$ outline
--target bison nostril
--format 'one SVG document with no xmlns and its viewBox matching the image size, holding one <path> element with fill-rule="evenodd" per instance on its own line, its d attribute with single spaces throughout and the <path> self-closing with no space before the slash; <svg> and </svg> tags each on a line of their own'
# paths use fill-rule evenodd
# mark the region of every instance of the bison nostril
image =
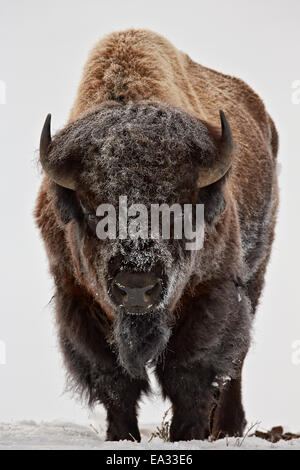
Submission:
<svg viewBox="0 0 300 470">
<path fill-rule="evenodd" d="M 146 291 L 144 295 L 147 300 L 153 298 L 158 292 L 159 294 L 160 289 L 160 285 L 161 285 L 160 281 L 158 281 L 153 285 Z"/>
<path fill-rule="evenodd" d="M 149 288 L 145 293 L 145 295 L 151 295 L 153 291 L 157 284 L 156 282 L 156 284 L 149 287 Z"/>
<path fill-rule="evenodd" d="M 122 285 L 115 281 L 113 282 L 112 291 L 113 297 L 117 304 L 119 305 L 123 305 L 124 301 L 125 303 L 128 297 L 127 293 L 125 289 Z"/>
<path fill-rule="evenodd" d="M 145 311 L 159 302 L 161 294 L 161 281 L 152 273 L 141 273 L 119 272 L 112 285 L 111 295 L 113 302 L 120 306 L 123 306 L 130 311 L 134 312 L 137 311 Z"/>
<path fill-rule="evenodd" d="M 115 282 L 114 284 L 119 291 L 121 295 L 126 296 L 127 294 L 125 288 L 121 285 L 119 283 Z"/>
</svg>

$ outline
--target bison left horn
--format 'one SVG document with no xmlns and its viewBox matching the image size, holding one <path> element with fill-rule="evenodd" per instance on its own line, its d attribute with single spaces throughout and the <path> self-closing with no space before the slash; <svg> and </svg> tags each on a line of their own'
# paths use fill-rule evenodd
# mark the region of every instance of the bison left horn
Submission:
<svg viewBox="0 0 300 470">
<path fill-rule="evenodd" d="M 199 188 L 207 186 L 216 182 L 222 178 L 227 172 L 230 168 L 232 163 L 233 149 L 233 141 L 232 132 L 229 124 L 223 111 L 221 109 L 219 112 L 220 116 L 222 133 L 219 144 L 219 157 L 214 165 L 208 168 L 203 168 L 200 170 L 200 174 L 198 178 L 198 186 Z"/>
<path fill-rule="evenodd" d="M 40 161 L 43 169 L 48 176 L 57 184 L 63 187 L 70 189 L 75 190 L 75 183 L 72 175 L 65 172 L 63 168 L 61 168 L 62 165 L 56 162 L 55 164 L 49 160 L 49 150 L 52 142 L 51 133 L 51 114 L 48 114 L 45 121 L 42 131 L 40 139 Z"/>
</svg>

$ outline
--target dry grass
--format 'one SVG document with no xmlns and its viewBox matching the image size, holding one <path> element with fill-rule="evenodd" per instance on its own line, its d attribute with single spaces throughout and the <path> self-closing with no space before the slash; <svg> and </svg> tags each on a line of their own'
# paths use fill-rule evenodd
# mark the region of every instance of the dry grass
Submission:
<svg viewBox="0 0 300 470">
<path fill-rule="evenodd" d="M 152 433 L 150 437 L 148 442 L 150 442 L 152 439 L 157 437 L 161 439 L 165 442 L 170 442 L 170 418 L 168 418 L 168 415 L 171 409 L 171 406 L 164 414 L 160 426 L 157 426 L 156 430 Z"/>
<path fill-rule="evenodd" d="M 247 430 L 242 438 L 236 438 L 236 446 L 241 448 L 245 440 L 250 433 L 253 429 L 258 427 L 260 423 L 261 422 L 257 422 L 253 424 L 247 429 Z"/>
<path fill-rule="evenodd" d="M 171 424 L 169 413 L 172 407 L 171 407 L 167 410 L 166 410 L 163 416 L 161 424 L 157 426 L 155 431 L 151 435 L 148 441 L 149 443 L 155 438 L 159 438 L 165 442 L 170 442 L 170 422 Z M 254 429 L 258 427 L 260 423 L 256 422 L 250 426 L 246 431 L 243 437 L 236 437 L 234 445 L 241 448 L 246 438 L 249 436 L 257 435 L 257 430 L 252 434 L 250 434 Z M 214 436 L 210 435 L 208 439 L 211 443 L 219 439 L 219 436 Z M 230 444 L 229 437 L 227 435 L 225 438 L 227 448 Z"/>
</svg>

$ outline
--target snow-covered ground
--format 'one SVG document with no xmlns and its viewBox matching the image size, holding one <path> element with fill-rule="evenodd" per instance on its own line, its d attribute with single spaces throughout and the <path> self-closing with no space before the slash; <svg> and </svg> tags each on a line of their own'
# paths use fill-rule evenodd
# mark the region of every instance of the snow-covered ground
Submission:
<svg viewBox="0 0 300 470">
<path fill-rule="evenodd" d="M 152 432 L 156 429 L 156 425 L 141 426 L 142 442 L 138 443 L 126 441 L 116 442 L 105 442 L 105 427 L 104 422 L 100 423 L 91 422 L 89 426 L 84 426 L 77 424 L 57 421 L 37 423 L 33 421 L 19 421 L 21 422 L 0 423 L 0 450 L 41 449 L 60 449 L 73 450 L 77 449 L 94 450 L 100 449 L 113 450 L 187 450 L 242 449 L 291 449 L 300 449 L 300 439 L 293 439 L 289 441 L 282 440 L 276 443 L 271 443 L 263 439 L 255 437 L 246 437 L 242 439 L 229 438 L 214 442 L 202 441 L 194 441 L 174 443 L 164 443 L 160 438 L 154 438 L 149 442 Z"/>
</svg>

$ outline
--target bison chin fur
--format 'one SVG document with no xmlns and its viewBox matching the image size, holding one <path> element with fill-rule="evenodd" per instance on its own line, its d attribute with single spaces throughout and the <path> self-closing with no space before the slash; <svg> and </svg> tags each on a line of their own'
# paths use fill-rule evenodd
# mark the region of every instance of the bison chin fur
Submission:
<svg viewBox="0 0 300 470">
<path fill-rule="evenodd" d="M 114 344 L 117 350 L 119 362 L 132 378 L 146 378 L 146 365 L 155 363 L 163 352 L 168 342 L 171 333 L 171 329 L 166 323 L 164 319 L 164 312 L 158 310 L 143 314 L 134 314 L 126 312 L 124 309 L 120 309 L 115 324 L 113 334 Z"/>
</svg>

